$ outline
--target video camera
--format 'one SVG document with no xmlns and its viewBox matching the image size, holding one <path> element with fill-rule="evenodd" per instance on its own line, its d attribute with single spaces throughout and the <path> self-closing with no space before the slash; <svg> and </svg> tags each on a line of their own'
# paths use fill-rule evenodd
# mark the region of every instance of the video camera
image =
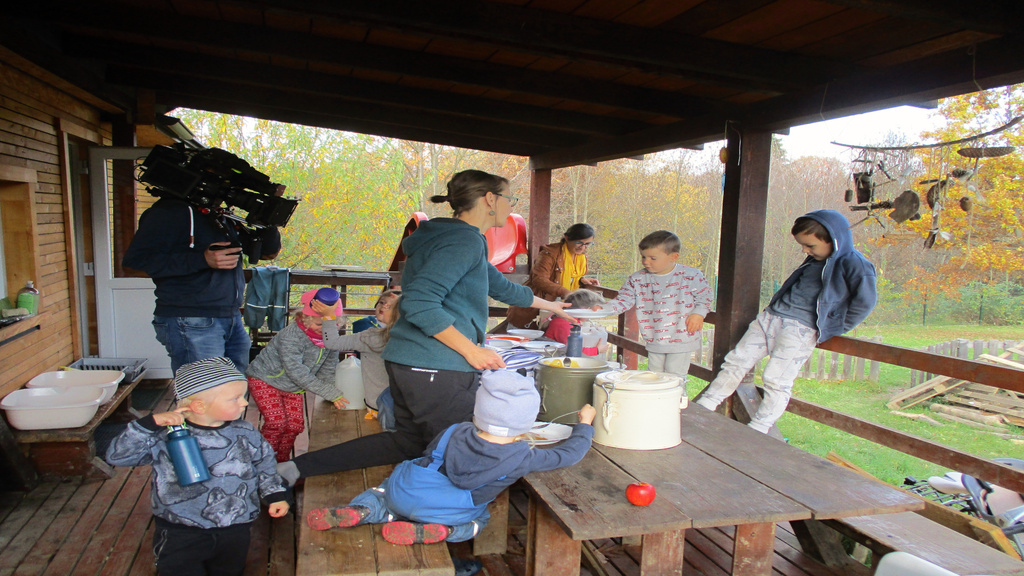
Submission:
<svg viewBox="0 0 1024 576">
<path fill-rule="evenodd" d="M 146 185 L 149 192 L 156 196 L 167 195 L 184 200 L 200 208 L 217 208 L 223 203 L 230 207 L 237 207 L 248 212 L 244 222 L 256 227 L 285 226 L 296 208 L 298 200 L 281 197 L 285 189 L 284 185 L 271 182 L 269 177 L 250 166 L 246 161 L 231 153 L 217 148 L 190 148 L 182 142 L 171 146 L 156 145 L 138 168 L 137 179 Z"/>
</svg>

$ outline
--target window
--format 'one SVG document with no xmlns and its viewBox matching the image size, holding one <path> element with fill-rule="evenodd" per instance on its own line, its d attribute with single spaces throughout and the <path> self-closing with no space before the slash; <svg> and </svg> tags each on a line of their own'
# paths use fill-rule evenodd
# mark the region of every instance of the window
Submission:
<svg viewBox="0 0 1024 576">
<path fill-rule="evenodd" d="M 0 271 L 3 275 L 0 279 L 0 289 L 4 296 L 14 296 L 29 281 L 34 281 L 38 287 L 40 281 L 39 255 L 37 250 L 35 190 L 37 184 L 35 170 L 0 164 Z"/>
</svg>

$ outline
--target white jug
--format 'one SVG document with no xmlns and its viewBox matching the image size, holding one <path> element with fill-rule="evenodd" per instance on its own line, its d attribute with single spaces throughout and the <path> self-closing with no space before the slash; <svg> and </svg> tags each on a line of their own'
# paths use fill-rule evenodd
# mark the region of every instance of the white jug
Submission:
<svg viewBox="0 0 1024 576">
<path fill-rule="evenodd" d="M 587 348 L 598 347 L 607 342 L 607 337 L 608 333 L 606 329 L 589 322 L 584 322 L 581 327 L 581 333 L 583 340 L 583 347 Z"/>
<path fill-rule="evenodd" d="M 362 377 L 360 360 L 354 356 L 349 356 L 337 365 L 335 377 L 335 385 L 338 390 L 349 403 L 344 409 L 351 410 L 357 410 L 365 408 L 364 397 L 364 389 Z"/>
</svg>

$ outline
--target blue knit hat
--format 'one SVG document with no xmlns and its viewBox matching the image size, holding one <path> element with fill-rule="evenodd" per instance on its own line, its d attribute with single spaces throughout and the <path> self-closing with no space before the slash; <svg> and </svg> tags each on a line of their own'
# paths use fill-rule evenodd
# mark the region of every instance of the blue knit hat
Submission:
<svg viewBox="0 0 1024 576">
<path fill-rule="evenodd" d="M 223 357 L 213 357 L 182 365 L 174 374 L 174 388 L 176 399 L 181 400 L 203 391 L 228 383 L 238 381 L 246 381 L 245 376 L 240 373 L 230 359 Z"/>
<path fill-rule="evenodd" d="M 540 397 L 533 378 L 525 376 L 511 370 L 484 371 L 481 377 L 480 385 L 476 393 L 473 422 L 479 430 L 501 437 L 515 437 L 530 431 L 535 423 L 540 407 Z"/>
</svg>

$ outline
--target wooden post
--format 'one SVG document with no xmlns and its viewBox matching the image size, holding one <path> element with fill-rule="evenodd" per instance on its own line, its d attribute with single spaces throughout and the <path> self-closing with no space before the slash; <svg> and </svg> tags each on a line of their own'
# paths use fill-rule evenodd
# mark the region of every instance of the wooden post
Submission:
<svg viewBox="0 0 1024 576">
<path fill-rule="evenodd" d="M 816 349 L 815 353 L 817 364 L 817 380 L 824 380 L 825 376 L 826 355 L 826 351 L 820 349 Z"/>
<path fill-rule="evenodd" d="M 539 248 L 548 243 L 550 231 L 550 211 L 551 179 L 552 175 L 550 169 L 532 170 L 530 193 L 530 217 L 528 225 L 528 271 L 536 260 Z"/>
<path fill-rule="evenodd" d="M 729 124 L 727 131 L 727 148 L 719 257 L 716 336 L 713 351 L 712 371 L 717 376 L 726 354 L 734 347 L 760 309 L 760 282 L 762 266 L 771 147 L 771 132 L 741 129 L 735 124 Z M 753 377 L 749 373 L 744 379 L 744 385 L 752 385 Z"/>
<path fill-rule="evenodd" d="M 829 378 L 832 380 L 838 380 L 838 374 L 839 362 L 841 354 L 837 352 L 831 352 L 831 362 L 829 374 Z"/>
<path fill-rule="evenodd" d="M 871 360 L 869 366 L 869 380 L 876 383 L 879 381 L 880 363 L 875 360 Z M 879 336 L 871 338 L 876 342 L 880 343 L 883 339 Z"/>
<path fill-rule="evenodd" d="M 843 363 L 843 380 L 850 380 L 852 376 L 852 366 L 854 357 L 849 355 L 845 355 Z"/>
<path fill-rule="evenodd" d="M 973 340 L 973 359 L 978 359 L 983 352 L 984 354 L 984 341 L 980 340 Z"/>
</svg>

